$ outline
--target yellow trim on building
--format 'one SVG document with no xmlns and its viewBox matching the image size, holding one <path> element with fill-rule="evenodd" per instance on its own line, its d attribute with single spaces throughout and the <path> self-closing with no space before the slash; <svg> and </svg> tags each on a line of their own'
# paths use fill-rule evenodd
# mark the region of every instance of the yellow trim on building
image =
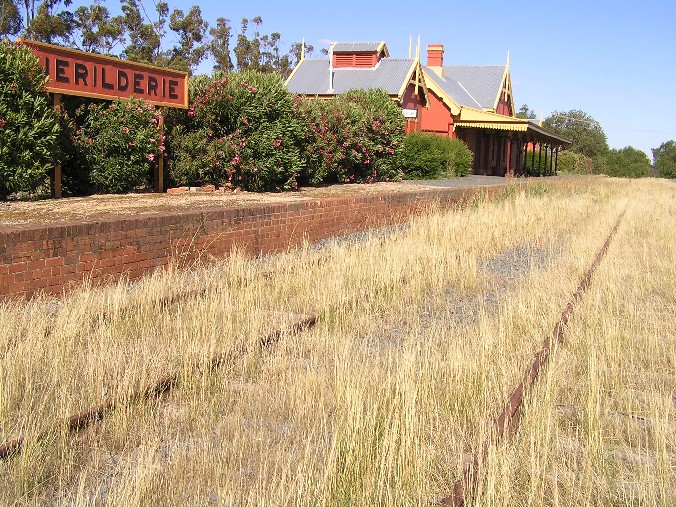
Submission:
<svg viewBox="0 0 676 507">
<path fill-rule="evenodd" d="M 457 115 L 461 113 L 461 108 L 440 86 L 435 82 L 433 77 L 430 77 L 423 67 L 423 73 L 426 82 L 429 81 L 427 87 L 431 90 L 440 98 L 442 102 L 448 106 L 450 110 L 452 115 Z"/>
<path fill-rule="evenodd" d="M 426 84 L 426 80 L 424 78 L 424 72 L 421 65 L 419 61 L 416 60 L 412 65 L 407 75 L 406 79 L 402 85 L 397 95 L 398 100 L 401 101 L 406 90 L 411 81 L 413 76 L 415 76 L 415 78 L 424 91 L 424 106 L 427 107 L 429 106 L 428 101 L 428 88 Z"/>
<path fill-rule="evenodd" d="M 284 86 L 287 87 L 289 82 L 293 77 L 297 70 L 298 70 L 305 60 L 306 59 L 304 59 L 299 62 L 298 62 L 294 68 L 291 73 L 284 82 Z"/>
<path fill-rule="evenodd" d="M 480 128 L 489 129 L 504 130 L 524 132 L 528 130 L 528 125 L 526 124 L 513 123 L 489 122 L 464 122 L 460 121 L 455 123 L 455 127 L 465 127 Z"/>
<path fill-rule="evenodd" d="M 377 49 L 377 51 L 378 55 L 381 51 L 384 51 L 385 55 L 385 57 L 389 57 L 389 51 L 386 45 L 385 41 L 381 41 Z"/>
<path fill-rule="evenodd" d="M 507 60 L 505 68 L 501 82 L 500 88 L 496 97 L 492 111 L 496 111 L 503 91 L 507 92 L 509 99 L 509 103 L 512 113 L 515 114 L 515 105 L 513 96 L 512 91 L 512 87 L 510 71 L 510 53 L 508 50 L 507 56 Z"/>
<path fill-rule="evenodd" d="M 461 108 L 459 121 L 471 121 L 494 122 L 504 123 L 508 122 L 520 124 L 521 123 L 527 124 L 528 120 L 502 115 L 489 111 L 476 109 L 465 106 Z"/>
</svg>

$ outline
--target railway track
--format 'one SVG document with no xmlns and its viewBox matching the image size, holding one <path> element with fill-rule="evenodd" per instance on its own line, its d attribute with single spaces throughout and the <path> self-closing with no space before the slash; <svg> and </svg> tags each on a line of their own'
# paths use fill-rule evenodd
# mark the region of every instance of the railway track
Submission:
<svg viewBox="0 0 676 507">
<path fill-rule="evenodd" d="M 474 455 L 453 487 L 453 491 L 440 502 L 444 506 L 464 506 L 470 494 L 476 487 L 478 479 L 478 472 L 488 453 L 489 448 L 501 440 L 510 428 L 515 428 L 518 424 L 518 414 L 527 393 L 547 365 L 555 344 L 563 341 L 566 327 L 577 305 L 591 284 L 592 276 L 603 259 L 619 227 L 625 212 L 622 211 L 604 242 L 563 310 L 550 335 L 546 339 L 525 370 L 522 381 L 518 384 L 505 404 L 502 411 L 493 422 L 490 435 Z M 56 422 L 45 431 L 32 438 L 41 439 L 52 433 L 55 427 L 64 427 L 70 433 L 75 433 L 106 417 L 109 413 L 142 401 L 159 397 L 175 388 L 180 382 L 179 373 L 171 373 L 160 378 L 151 384 L 122 399 L 105 402 Z M 278 329 L 258 339 L 256 346 L 266 348 L 273 346 L 286 334 L 296 334 L 315 325 L 317 319 L 317 315 L 310 315 L 296 322 L 287 330 Z M 241 349 L 213 355 L 201 366 L 207 370 L 212 371 L 245 354 L 248 350 Z M 28 437 L 23 436 L 0 445 L 0 459 L 6 460 L 22 451 Z M 185 298 L 203 296 L 206 292 L 206 288 L 173 295 L 155 302 L 159 307 L 166 308 Z M 104 320 L 111 317 L 107 313 L 97 317 Z"/>
<path fill-rule="evenodd" d="M 160 378 L 144 388 L 138 390 L 123 399 L 107 401 L 70 416 L 49 426 L 50 428 L 38 434 L 35 438 L 39 440 L 46 437 L 54 428 L 63 427 L 70 433 L 75 433 L 86 428 L 95 422 L 103 419 L 107 414 L 139 402 L 158 397 L 170 391 L 177 386 L 180 380 L 180 373 L 174 372 Z M 317 315 L 310 315 L 298 321 L 285 330 L 277 329 L 258 339 L 257 344 L 259 348 L 264 349 L 272 347 L 285 335 L 294 335 L 314 326 L 317 321 Z M 208 371 L 214 371 L 224 365 L 230 360 L 244 355 L 249 351 L 245 348 L 213 355 L 202 367 Z M 6 460 L 22 451 L 28 437 L 21 436 L 0 445 L 0 460 Z M 191 292 L 185 296 L 193 295 L 198 292 Z"/>
<path fill-rule="evenodd" d="M 550 336 L 546 338 L 541 348 L 535 354 L 531 363 L 526 369 L 522 380 L 514 390 L 507 401 L 503 410 L 493 422 L 491 434 L 478 451 L 464 468 L 462 476 L 455 483 L 451 494 L 441 499 L 441 505 L 445 507 L 464 507 L 468 494 L 476 488 L 478 477 L 478 470 L 487 457 L 489 447 L 498 443 L 504 436 L 508 428 L 515 429 L 518 425 L 518 413 L 528 389 L 532 387 L 547 364 L 555 344 L 563 342 L 567 324 L 573 314 L 575 307 L 589 287 L 593 274 L 604 257 L 626 211 L 626 207 L 618 217 L 604 243 L 595 256 L 590 266 L 584 274 L 576 290 L 563 310 L 559 319 L 555 325 Z"/>
</svg>

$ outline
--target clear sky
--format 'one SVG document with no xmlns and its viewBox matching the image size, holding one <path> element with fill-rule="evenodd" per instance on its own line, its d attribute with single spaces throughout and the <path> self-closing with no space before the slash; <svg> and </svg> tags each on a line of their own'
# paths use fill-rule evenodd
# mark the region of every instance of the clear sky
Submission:
<svg viewBox="0 0 676 507">
<path fill-rule="evenodd" d="M 652 160 L 651 149 L 676 136 L 676 0 L 612 1 L 607 0 L 529 1 L 482 0 L 415 2 L 408 0 L 379 1 L 347 0 L 322 1 L 266 0 L 259 1 L 167 0 L 171 9 L 180 8 L 186 11 L 194 4 L 201 6 L 203 17 L 213 26 L 217 17 L 230 19 L 234 34 L 239 30 L 241 18 L 262 16 L 262 33 L 281 32 L 284 52 L 292 43 L 304 39 L 315 47 L 316 54 L 331 41 L 386 41 L 391 57 L 408 57 L 409 36 L 421 36 L 421 59 L 425 64 L 427 43 L 440 43 L 445 45 L 444 61 L 448 64 L 504 64 L 510 50 L 513 93 L 517 109 L 524 103 L 546 118 L 553 111 L 583 110 L 601 123 L 612 149 L 630 145 L 645 151 Z M 117 1 L 103 1 L 113 11 L 117 11 Z M 211 63 L 204 63 L 198 71 L 211 72 Z M 152 0 L 144 0 L 145 5 L 152 9 Z"/>
</svg>

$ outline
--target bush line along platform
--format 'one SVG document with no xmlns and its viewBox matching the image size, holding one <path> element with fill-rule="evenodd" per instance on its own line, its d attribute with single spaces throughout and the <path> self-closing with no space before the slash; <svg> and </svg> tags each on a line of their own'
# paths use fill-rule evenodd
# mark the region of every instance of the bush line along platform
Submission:
<svg viewBox="0 0 676 507">
<path fill-rule="evenodd" d="M 76 286 L 88 278 L 95 284 L 110 283 L 125 277 L 138 278 L 172 262 L 187 265 L 193 261 L 225 256 L 237 246 L 253 256 L 279 252 L 302 245 L 304 239 L 311 243 L 335 236 L 403 222 L 411 215 L 419 214 L 432 205 L 448 209 L 481 195 L 489 197 L 504 190 L 506 184 L 488 187 L 454 188 L 318 199 L 291 203 L 259 204 L 236 208 L 217 207 L 208 210 L 184 211 L 134 217 L 123 216 L 94 221 L 63 222 L 44 225 L 30 225 L 0 228 L 0 302 L 13 297 L 28 298 L 42 292 L 55 295 Z"/>
</svg>

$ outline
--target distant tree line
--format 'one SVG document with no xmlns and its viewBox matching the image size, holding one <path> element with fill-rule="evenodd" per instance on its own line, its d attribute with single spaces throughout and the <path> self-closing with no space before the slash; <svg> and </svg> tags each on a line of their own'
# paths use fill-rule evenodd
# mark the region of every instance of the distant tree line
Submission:
<svg viewBox="0 0 676 507">
<path fill-rule="evenodd" d="M 242 19 L 239 32 L 233 33 L 230 20 L 220 16 L 213 27 L 204 19 L 199 5 L 194 5 L 186 13 L 181 9 L 171 9 L 168 3 L 160 1 L 147 8 L 142 0 L 120 0 L 121 14 L 113 16 L 108 8 L 97 0 L 90 5 L 72 8 L 72 0 L 0 0 L 0 38 L 20 36 L 30 39 L 98 53 L 108 54 L 132 61 L 176 69 L 193 73 L 199 64 L 212 55 L 215 64 L 213 70 L 227 73 L 237 70 L 241 71 L 276 72 L 286 78 L 301 57 L 302 43 L 291 43 L 287 52 L 282 49 L 282 38 L 279 32 L 267 34 L 262 31 L 263 18 Z M 312 54 L 313 47 L 306 44 L 305 53 Z"/>
<path fill-rule="evenodd" d="M 572 110 L 564 112 L 555 111 L 543 121 L 543 128 L 572 140 L 570 148 L 559 155 L 559 168 L 565 172 L 606 174 L 612 176 L 632 178 L 654 176 L 672 178 L 676 177 L 676 141 L 672 140 L 664 142 L 657 148 L 652 149 L 653 159 L 652 163 L 644 152 L 631 146 L 618 149 L 610 149 L 604 132 L 600 123 L 584 111 L 578 110 Z M 536 119 L 536 114 L 524 103 L 515 116 L 525 119 Z"/>
</svg>

